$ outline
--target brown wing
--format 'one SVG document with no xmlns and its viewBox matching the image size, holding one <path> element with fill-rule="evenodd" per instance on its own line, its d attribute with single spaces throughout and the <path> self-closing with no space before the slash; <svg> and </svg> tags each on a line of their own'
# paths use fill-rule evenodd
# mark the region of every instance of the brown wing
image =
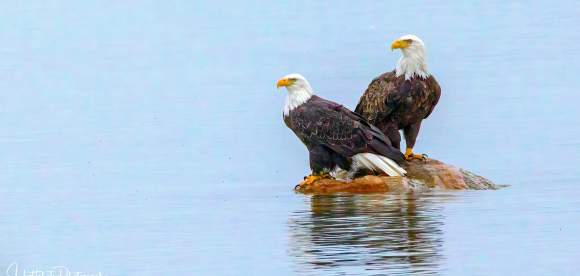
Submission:
<svg viewBox="0 0 580 276">
<path fill-rule="evenodd" d="M 430 102 L 432 103 L 425 117 L 423 118 L 426 119 L 432 113 L 439 100 L 441 93 L 441 89 L 438 83 L 433 76 L 430 76 L 427 80 L 427 89 L 433 93 L 429 93 L 429 97 L 431 97 Z"/>
<path fill-rule="evenodd" d="M 394 71 L 392 71 L 381 75 L 373 80 L 361 97 L 358 104 L 355 109 L 355 112 L 359 113 L 373 124 L 377 124 L 377 121 L 390 115 L 402 102 L 405 94 L 408 93 L 408 88 L 404 83 L 401 83 L 401 78 L 397 78 Z"/>
<path fill-rule="evenodd" d="M 360 99 L 355 111 L 374 124 L 380 124 L 380 121 L 386 118 L 391 118 L 400 123 L 401 122 L 413 123 L 426 118 L 432 113 L 440 97 L 441 91 L 437 82 L 433 76 L 423 79 L 415 78 L 407 82 L 402 76 L 397 78 L 394 71 L 382 75 L 374 79 Z"/>
</svg>

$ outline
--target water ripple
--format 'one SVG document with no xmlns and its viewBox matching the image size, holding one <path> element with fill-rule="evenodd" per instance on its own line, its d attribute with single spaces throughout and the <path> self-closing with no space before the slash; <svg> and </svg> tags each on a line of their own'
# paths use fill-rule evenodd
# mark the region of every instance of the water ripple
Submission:
<svg viewBox="0 0 580 276">
<path fill-rule="evenodd" d="M 442 234 L 443 218 L 439 201 L 446 196 L 423 196 L 419 198 L 414 195 L 362 195 L 358 196 L 336 195 L 317 195 L 310 198 L 310 210 L 295 212 L 289 221 L 289 233 L 290 237 L 289 254 L 293 260 L 296 272 L 303 274 L 317 274 L 323 271 L 339 275 L 350 274 L 360 275 L 364 274 L 373 275 L 385 273 L 389 275 L 406 274 L 410 273 L 428 275 L 437 273 L 441 270 L 440 265 L 444 260 L 441 250 L 443 239 Z"/>
</svg>

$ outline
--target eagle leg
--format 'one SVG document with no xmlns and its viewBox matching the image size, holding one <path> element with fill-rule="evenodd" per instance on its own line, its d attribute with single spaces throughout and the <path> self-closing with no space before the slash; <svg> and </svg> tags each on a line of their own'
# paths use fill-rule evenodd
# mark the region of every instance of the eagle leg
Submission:
<svg viewBox="0 0 580 276">
<path fill-rule="evenodd" d="M 392 146 L 399 150 L 400 150 L 400 145 L 401 139 L 400 134 L 398 128 L 394 125 L 389 125 L 389 126 L 381 128 L 381 131 L 388 137 L 391 142 Z"/>
<path fill-rule="evenodd" d="M 407 144 L 406 151 L 404 155 L 406 160 L 410 161 L 412 160 L 416 160 L 427 161 L 427 155 L 413 153 L 413 148 L 415 144 L 419 131 L 420 131 L 421 121 L 420 121 L 416 123 L 408 126 L 403 129 L 403 132 L 405 136 L 406 144 Z"/>
</svg>

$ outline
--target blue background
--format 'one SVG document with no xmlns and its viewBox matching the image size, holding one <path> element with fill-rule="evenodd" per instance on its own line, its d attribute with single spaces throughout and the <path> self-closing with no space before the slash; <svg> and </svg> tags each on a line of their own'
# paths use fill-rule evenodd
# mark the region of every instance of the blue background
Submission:
<svg viewBox="0 0 580 276">
<path fill-rule="evenodd" d="M 580 100 L 580 31 L 580 6 L 574 1 L 505 2 L 421 1 L 386 2 L 316 1 L 269 2 L 173 1 L 22 1 L 0 3 L 0 237 L 0 273 L 14 262 L 27 269 L 64 265 L 75 271 L 101 272 L 105 275 L 203 275 L 379 273 L 438 272 L 451 275 L 536 274 L 569 274 L 578 271 L 579 213 L 580 112 L 577 104 Z M 378 214 L 408 199 L 396 196 L 331 198 L 330 213 L 347 221 L 332 244 L 309 241 L 332 217 L 315 218 L 318 199 L 294 194 L 291 189 L 308 171 L 307 150 L 282 123 L 281 108 L 286 91 L 274 89 L 277 78 L 298 71 L 308 78 L 318 95 L 353 108 L 369 82 L 379 74 L 393 69 L 400 53 L 387 50 L 391 40 L 409 32 L 420 36 L 427 44 L 429 68 L 441 85 L 443 95 L 434 113 L 424 124 L 415 150 L 476 172 L 510 188 L 492 192 L 435 193 L 412 201 L 422 214 L 361 217 L 384 222 L 427 216 L 437 230 L 421 232 L 437 244 L 422 251 L 402 250 L 392 263 L 363 262 L 386 252 L 365 251 L 355 242 L 352 247 L 344 246 L 344 237 L 374 229 L 372 225 L 354 225 L 365 205 Z M 434 257 L 420 268 L 396 265 L 410 262 L 417 253 Z M 350 254 L 356 261 L 341 261 L 340 254 Z M 382 232 L 372 237 L 382 239 L 390 235 Z M 412 228 L 401 222 L 402 230 Z M 388 243 L 405 244 L 406 240 Z"/>
</svg>

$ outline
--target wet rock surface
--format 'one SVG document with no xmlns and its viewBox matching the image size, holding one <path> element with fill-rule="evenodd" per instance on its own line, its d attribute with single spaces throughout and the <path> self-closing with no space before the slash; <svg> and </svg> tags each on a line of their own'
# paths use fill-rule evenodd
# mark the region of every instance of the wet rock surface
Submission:
<svg viewBox="0 0 580 276">
<path fill-rule="evenodd" d="M 492 190 L 499 187 L 489 180 L 483 177 L 466 170 L 442 162 L 434 159 L 430 159 L 426 162 L 417 160 L 407 162 L 403 165 L 407 172 L 406 177 L 395 177 L 368 175 L 354 179 L 350 182 L 331 179 L 321 179 L 311 183 L 302 182 L 295 187 L 295 191 L 306 194 L 358 193 L 375 193 L 392 192 L 423 191 L 432 189 L 453 190 Z"/>
</svg>

